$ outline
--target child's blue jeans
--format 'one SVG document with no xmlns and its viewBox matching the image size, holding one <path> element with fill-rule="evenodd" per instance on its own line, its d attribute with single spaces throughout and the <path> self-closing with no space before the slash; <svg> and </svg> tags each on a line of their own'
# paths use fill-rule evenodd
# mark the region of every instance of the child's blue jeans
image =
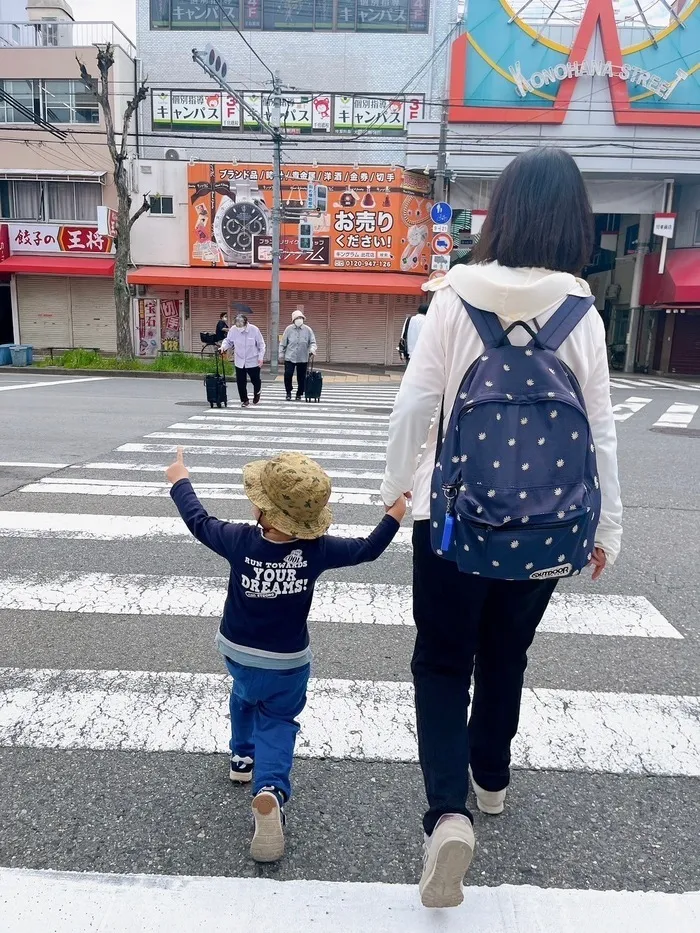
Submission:
<svg viewBox="0 0 700 933">
<path fill-rule="evenodd" d="M 271 670 L 245 666 L 224 658 L 227 668 L 234 679 L 230 697 L 230 712 L 232 732 L 230 747 L 232 754 L 253 759 L 255 763 L 253 793 L 257 794 L 262 788 L 272 786 L 283 792 L 287 799 L 291 796 L 290 778 L 296 736 L 300 728 L 296 718 L 305 707 L 310 665 L 288 670 Z"/>
</svg>

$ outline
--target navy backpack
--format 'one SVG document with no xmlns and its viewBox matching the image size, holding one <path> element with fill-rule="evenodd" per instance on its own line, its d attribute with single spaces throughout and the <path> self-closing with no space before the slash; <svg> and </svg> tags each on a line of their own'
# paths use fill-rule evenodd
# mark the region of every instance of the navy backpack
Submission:
<svg viewBox="0 0 700 933">
<path fill-rule="evenodd" d="M 483 343 L 484 351 L 463 377 L 445 434 L 442 411 L 440 419 L 437 452 L 431 492 L 431 540 L 434 553 L 457 563 L 461 572 L 507 580 L 542 580 L 577 575 L 591 560 L 601 505 L 595 450 L 582 392 L 574 373 L 554 354 L 594 303 L 592 298 L 568 297 L 537 334 L 524 322 L 516 322 L 505 332 L 497 316 L 463 303 Z M 516 327 L 524 327 L 533 337 L 526 347 L 511 346 L 507 335 Z"/>
</svg>

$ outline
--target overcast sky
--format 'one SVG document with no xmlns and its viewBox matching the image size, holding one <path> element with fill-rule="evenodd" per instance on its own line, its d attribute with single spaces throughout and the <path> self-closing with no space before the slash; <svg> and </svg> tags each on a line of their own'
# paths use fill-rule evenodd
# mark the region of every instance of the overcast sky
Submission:
<svg viewBox="0 0 700 933">
<path fill-rule="evenodd" d="M 136 42 L 135 9 L 135 0 L 68 0 L 77 21 L 108 21 L 115 22 L 132 41 Z"/>
</svg>

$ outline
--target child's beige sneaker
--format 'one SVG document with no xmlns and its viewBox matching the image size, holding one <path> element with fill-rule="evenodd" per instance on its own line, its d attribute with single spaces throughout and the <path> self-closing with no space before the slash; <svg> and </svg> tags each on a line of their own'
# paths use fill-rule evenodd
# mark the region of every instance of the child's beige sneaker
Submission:
<svg viewBox="0 0 700 933">
<path fill-rule="evenodd" d="M 497 815 L 503 812 L 507 792 L 507 788 L 494 792 L 488 791 L 480 787 L 474 779 L 471 769 L 469 767 L 469 774 L 477 801 L 477 806 L 480 811 L 486 814 L 493 815 Z"/>
<path fill-rule="evenodd" d="M 419 886 L 419 891 L 423 905 L 430 908 L 443 908 L 459 906 L 463 900 L 463 880 L 471 862 L 475 846 L 475 839 L 471 821 L 465 816 L 458 814 L 448 814 L 440 818 L 431 836 L 425 838 L 423 871 Z"/>
<path fill-rule="evenodd" d="M 250 855 L 256 862 L 273 862 L 278 860 L 283 856 L 285 847 L 284 832 L 284 826 L 283 795 L 273 787 L 262 789 L 254 798 L 252 806 L 255 829 L 250 848 Z"/>
</svg>

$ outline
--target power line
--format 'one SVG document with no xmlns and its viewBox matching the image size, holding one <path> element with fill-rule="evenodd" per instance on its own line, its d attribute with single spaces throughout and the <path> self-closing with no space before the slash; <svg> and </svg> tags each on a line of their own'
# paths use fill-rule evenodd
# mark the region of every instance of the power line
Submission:
<svg viewBox="0 0 700 933">
<path fill-rule="evenodd" d="M 267 71 L 270 75 L 273 81 L 275 80 L 275 74 L 257 52 L 241 31 L 230 15 L 224 8 L 220 0 L 214 0 L 221 13 L 225 15 L 235 31 L 258 61 Z"/>
</svg>

